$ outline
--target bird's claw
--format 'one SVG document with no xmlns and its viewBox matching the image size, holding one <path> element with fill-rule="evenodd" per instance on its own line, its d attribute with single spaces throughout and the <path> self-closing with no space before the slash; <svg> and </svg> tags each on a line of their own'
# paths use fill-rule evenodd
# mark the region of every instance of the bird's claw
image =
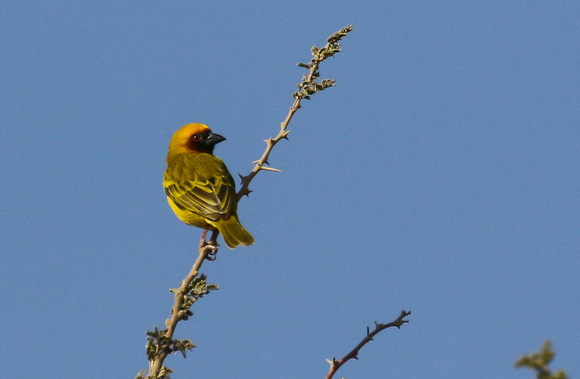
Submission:
<svg viewBox="0 0 580 379">
<path fill-rule="evenodd" d="M 205 259 L 209 261 L 215 261 L 217 257 L 218 247 L 217 243 L 213 242 L 213 244 L 210 240 L 210 242 L 206 242 L 201 246 L 200 246 L 203 251 L 205 255 Z"/>
</svg>

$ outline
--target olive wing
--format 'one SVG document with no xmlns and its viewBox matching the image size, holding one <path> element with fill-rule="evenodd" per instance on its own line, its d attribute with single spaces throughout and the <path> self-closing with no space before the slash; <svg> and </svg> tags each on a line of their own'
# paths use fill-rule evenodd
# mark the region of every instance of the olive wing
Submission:
<svg viewBox="0 0 580 379">
<path fill-rule="evenodd" d="M 164 180 L 165 193 L 178 207 L 198 214 L 213 221 L 229 218 L 234 210 L 235 185 L 232 178 L 224 164 L 217 157 L 211 160 L 203 162 L 179 162 L 176 167 L 168 166 Z"/>
</svg>

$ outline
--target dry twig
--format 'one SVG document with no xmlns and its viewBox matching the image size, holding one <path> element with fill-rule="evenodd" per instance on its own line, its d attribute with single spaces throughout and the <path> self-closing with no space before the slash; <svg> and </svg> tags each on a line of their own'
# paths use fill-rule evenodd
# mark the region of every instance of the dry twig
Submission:
<svg viewBox="0 0 580 379">
<path fill-rule="evenodd" d="M 375 329 L 371 332 L 368 326 L 367 328 L 367 334 L 363 339 L 357 346 L 341 359 L 339 361 L 335 358 L 326 361 L 330 363 L 330 370 L 325 379 L 331 379 L 339 368 L 350 359 L 358 359 L 358 355 L 361 348 L 369 342 L 373 340 L 373 337 L 379 333 L 383 330 L 391 327 L 395 327 L 400 328 L 404 323 L 408 323 L 409 321 L 403 319 L 412 313 L 407 311 L 403 310 L 397 319 L 387 324 L 380 324 L 375 322 Z"/>
</svg>

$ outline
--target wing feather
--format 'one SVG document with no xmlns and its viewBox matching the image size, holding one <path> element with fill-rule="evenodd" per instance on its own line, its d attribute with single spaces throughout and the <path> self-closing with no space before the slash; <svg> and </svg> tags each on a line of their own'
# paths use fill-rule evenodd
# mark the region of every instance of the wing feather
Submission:
<svg viewBox="0 0 580 379">
<path fill-rule="evenodd" d="M 179 208 L 193 212 L 213 221 L 229 218 L 235 210 L 235 184 L 224 163 L 218 158 L 208 154 L 180 154 L 172 158 L 172 162 L 168 162 L 168 168 L 165 174 L 164 183 L 166 194 Z"/>
</svg>

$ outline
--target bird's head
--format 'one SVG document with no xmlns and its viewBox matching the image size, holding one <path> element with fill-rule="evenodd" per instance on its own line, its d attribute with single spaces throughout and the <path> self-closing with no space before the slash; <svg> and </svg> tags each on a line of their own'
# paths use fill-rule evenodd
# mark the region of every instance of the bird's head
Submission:
<svg viewBox="0 0 580 379">
<path fill-rule="evenodd" d="M 192 123 L 194 124 L 187 124 L 174 133 L 171 139 L 169 147 L 169 154 L 189 153 L 196 152 L 213 154 L 213 149 L 216 144 L 225 140 L 223 136 L 213 133 L 209 127 L 203 124 Z"/>
</svg>

